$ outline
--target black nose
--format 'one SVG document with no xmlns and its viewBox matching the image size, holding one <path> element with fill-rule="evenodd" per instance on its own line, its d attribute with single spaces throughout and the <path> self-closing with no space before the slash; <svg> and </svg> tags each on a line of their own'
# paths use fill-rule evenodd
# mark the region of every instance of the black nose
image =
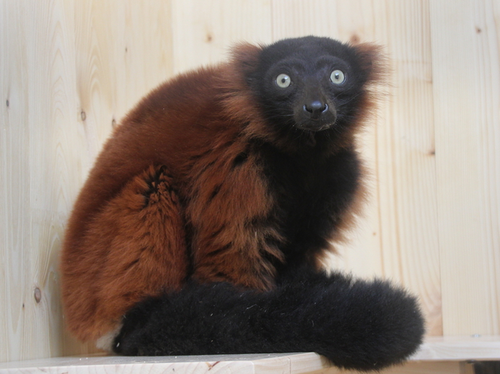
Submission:
<svg viewBox="0 0 500 374">
<path fill-rule="evenodd" d="M 306 112 L 310 113 L 313 117 L 325 112 L 328 110 L 328 104 L 322 102 L 318 100 L 316 100 L 311 102 L 304 105 L 303 108 Z"/>
</svg>

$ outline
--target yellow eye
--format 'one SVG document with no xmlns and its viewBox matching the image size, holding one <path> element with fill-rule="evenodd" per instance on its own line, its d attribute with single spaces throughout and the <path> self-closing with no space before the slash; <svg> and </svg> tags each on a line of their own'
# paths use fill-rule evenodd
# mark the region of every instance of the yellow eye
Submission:
<svg viewBox="0 0 500 374">
<path fill-rule="evenodd" d="M 340 70 L 336 69 L 331 73 L 330 78 L 333 84 L 339 85 L 342 84 L 345 80 L 345 74 Z"/>
<path fill-rule="evenodd" d="M 277 76 L 276 80 L 276 84 L 281 88 L 286 88 L 290 86 L 291 82 L 291 78 L 286 74 L 281 74 Z"/>
</svg>

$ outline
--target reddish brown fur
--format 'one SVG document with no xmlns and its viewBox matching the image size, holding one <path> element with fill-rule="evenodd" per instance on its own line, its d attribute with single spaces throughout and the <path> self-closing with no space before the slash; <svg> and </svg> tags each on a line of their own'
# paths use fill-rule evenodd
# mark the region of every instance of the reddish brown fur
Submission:
<svg viewBox="0 0 500 374">
<path fill-rule="evenodd" d="M 243 45 L 235 50 L 233 61 L 214 68 L 204 69 L 181 76 L 160 86 L 140 102 L 117 129 L 105 146 L 79 196 L 69 221 L 64 243 L 61 263 L 64 307 L 68 328 L 81 340 L 94 340 L 118 326 L 122 315 L 134 304 L 145 297 L 181 287 L 188 275 L 190 256 L 194 278 L 201 281 L 216 281 L 227 280 L 244 287 L 265 290 L 273 286 L 274 269 L 264 257 L 282 259 L 282 252 L 267 246 L 265 238 L 281 239 L 278 233 L 271 230 L 257 230 L 247 221 L 256 217 L 266 217 L 273 202 L 261 173 L 251 158 L 236 170 L 232 166 L 233 159 L 246 150 L 248 137 L 253 134 L 278 142 L 267 129 L 244 81 L 243 73 L 257 63 L 260 47 Z M 185 228 L 192 229 L 190 246 L 194 253 L 186 253 Z M 373 47 L 363 46 L 367 53 L 377 54 Z M 231 251 L 216 251 L 231 243 Z M 352 142 L 352 134 L 348 134 L 344 142 Z M 372 104 L 366 99 L 365 110 Z M 182 210 L 180 200 L 186 208 Z"/>
<path fill-rule="evenodd" d="M 175 187 L 182 199 L 191 198 L 186 216 L 199 229 L 194 239 L 197 250 L 194 254 L 195 278 L 202 280 L 222 280 L 218 275 L 221 267 L 232 281 L 243 286 L 263 289 L 270 288 L 273 269 L 266 267 L 257 250 L 258 236 L 253 232 L 249 233 L 244 222 L 247 216 L 237 215 L 238 209 L 230 207 L 246 206 L 251 210 L 246 213 L 253 215 L 265 214 L 270 204 L 265 192 L 265 184 L 251 167 L 242 167 L 230 176 L 236 195 L 224 190 L 211 203 L 207 202 L 208 195 L 219 181 L 227 177 L 231 160 L 245 149 L 245 141 L 240 137 L 238 124 L 226 119 L 218 97 L 221 87 L 230 82 L 225 91 L 240 90 L 230 86 L 241 82 L 222 79 L 231 66 L 223 65 L 217 68 L 201 70 L 161 86 L 144 99 L 126 118 L 107 143 L 80 194 L 69 222 L 62 256 L 63 298 L 68 328 L 81 340 L 96 339 L 119 324 L 120 318 L 129 307 L 146 296 L 158 294 L 161 290 L 178 288 L 187 276 L 188 258 L 184 243 L 184 212 L 179 212 L 175 192 L 168 195 L 152 194 L 160 201 L 144 210 L 145 193 L 149 188 L 146 182 L 157 169 L 154 165 L 166 165 L 169 172 L 178 183 Z M 231 242 L 246 250 L 245 254 L 239 253 L 218 255 L 210 252 L 221 243 L 211 243 L 211 233 L 219 230 L 224 232 L 216 240 Z M 227 211 L 219 211 L 218 197 L 226 199 Z M 218 171 L 216 175 L 203 172 L 211 162 Z M 165 177 L 161 188 L 173 188 L 171 179 Z M 202 160 L 193 167 L 192 162 L 198 158 Z M 258 119 L 258 113 L 245 114 Z"/>
</svg>

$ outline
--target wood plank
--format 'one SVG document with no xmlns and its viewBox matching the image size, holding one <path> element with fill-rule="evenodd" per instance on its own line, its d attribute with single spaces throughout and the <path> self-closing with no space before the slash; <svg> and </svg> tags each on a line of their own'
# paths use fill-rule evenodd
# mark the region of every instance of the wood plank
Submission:
<svg viewBox="0 0 500 374">
<path fill-rule="evenodd" d="M 0 21 L 2 28 L 0 35 L 0 64 L 2 71 L 0 78 L 0 88 L 1 92 L 0 111 L 0 254 L 2 265 L 0 269 L 0 347 L 0 361 L 22 358 L 21 349 L 23 342 L 23 315 L 26 307 L 31 308 L 31 299 L 26 286 L 29 268 L 29 253 L 27 249 L 30 245 L 29 220 L 29 154 L 26 150 L 30 144 L 28 114 L 25 106 L 28 101 L 27 52 L 25 47 L 28 36 L 24 19 L 24 8 L 20 2 L 1 2 Z"/>
<path fill-rule="evenodd" d="M 311 0 L 307 1 L 299 0 L 272 0 L 272 22 L 273 40 L 310 35 L 336 37 L 338 38 L 338 20 L 336 16 L 337 12 L 337 1 L 325 0 Z"/>
<path fill-rule="evenodd" d="M 171 73 L 171 54 L 170 27 L 142 27 L 150 20 L 160 16 L 165 20 L 170 17 L 170 9 L 163 0 L 141 5 L 133 1 L 124 2 L 58 1 L 49 3 L 24 1 L 3 3 L 0 14 L 2 18 L 1 49 L 2 72 L 0 85 L 4 104 L 2 108 L 0 164 L 1 168 L 1 210 L 0 249 L 5 266 L 0 274 L 2 279 L 0 314 L 1 331 L 0 360 L 22 359 L 94 351 L 68 337 L 63 324 L 58 275 L 58 255 L 66 220 L 74 200 L 102 144 L 109 135 L 113 126 L 138 99 Z"/>
<path fill-rule="evenodd" d="M 358 372 L 341 370 L 331 366 L 325 358 L 314 353 L 285 353 L 279 354 L 218 355 L 206 356 L 170 356 L 148 357 L 131 357 L 96 355 L 76 357 L 64 357 L 22 361 L 5 363 L 0 363 L 0 374 L 55 372 L 82 373 L 116 373 L 125 371 L 132 374 L 138 372 L 161 373 L 165 372 L 186 373 L 194 374 L 212 372 L 247 373 L 290 373 L 294 374 L 316 372 L 353 374 Z M 417 353 L 411 357 L 409 362 L 403 365 L 388 369 L 380 372 L 385 374 L 402 373 L 459 373 L 459 362 L 470 360 L 500 360 L 500 336 L 458 336 L 454 337 L 428 337 Z"/>
<path fill-rule="evenodd" d="M 61 166 L 67 165 L 60 152 L 57 140 L 61 133 L 56 118 L 63 121 L 74 116 L 71 110 L 71 98 L 66 93 L 75 91 L 70 81 L 65 78 L 74 65 L 74 60 L 68 59 L 74 47 L 71 38 L 71 16 L 68 23 L 68 9 L 71 15 L 71 2 L 46 4 L 38 3 L 32 7 L 26 1 L 10 4 L 9 10 L 4 8 L 6 20 L 6 46 L 17 43 L 19 47 L 1 54 L 12 58 L 4 66 L 13 66 L 7 88 L 14 94 L 9 100 L 10 121 L 8 130 L 17 132 L 16 140 L 7 138 L 6 150 L 13 146 L 18 155 L 12 154 L 7 160 L 5 180 L 17 191 L 13 196 L 7 191 L 10 216 L 7 220 L 15 225 L 15 229 L 7 227 L 8 236 L 24 238 L 22 246 L 18 247 L 15 241 L 8 241 L 2 248 L 7 259 L 7 276 L 10 296 L 3 304 L 8 310 L 6 341 L 1 351 L 7 353 L 7 359 L 48 356 L 61 345 L 57 336 L 63 327 L 58 299 L 58 286 L 54 287 L 57 270 L 57 243 L 60 239 L 61 223 L 57 216 L 57 208 L 69 209 L 64 200 L 64 190 L 60 190 L 54 179 L 64 170 Z M 74 179 L 78 174 L 69 172 L 64 178 Z M 22 201 L 17 202 L 16 194 L 23 192 Z M 23 69 L 23 76 L 17 76 L 16 69 Z M 17 97 L 17 92 L 24 92 L 22 97 Z M 43 210 L 45 206 L 51 206 L 47 211 Z M 45 239 L 49 231 L 50 240 Z M 49 335 L 57 338 L 48 340 Z M 78 151 L 78 144 L 72 150 Z M 51 344 L 41 342 L 49 340 Z"/>
<path fill-rule="evenodd" d="M 221 355 L 203 356 L 180 356 L 134 357 L 96 355 L 81 357 L 65 357 L 14 362 L 0 364 L 0 374 L 27 373 L 58 373 L 62 372 L 75 373 L 117 373 L 125 371 L 132 374 L 146 371 L 150 373 L 174 372 L 180 374 L 186 373 L 195 374 L 212 372 L 245 373 L 287 373 L 296 374 L 317 372 L 335 374 L 354 374 L 359 372 L 340 370 L 331 366 L 325 358 L 314 353 L 284 353 L 280 354 Z M 384 370 L 383 374 L 408 373 L 460 373 L 460 362 L 471 360 L 500 360 L 500 336 L 458 336 L 454 337 L 428 337 L 417 353 L 404 365 Z"/>
<path fill-rule="evenodd" d="M 149 91 L 174 75 L 173 60 L 173 35 L 174 31 L 171 26 L 172 13 L 171 1 L 157 0 L 144 2 L 116 0 L 109 2 L 93 1 L 91 16 L 94 21 L 90 22 L 79 21 L 82 44 L 85 43 L 85 36 L 96 32 L 91 29 L 97 27 L 100 31 L 96 33 L 95 38 L 100 46 L 99 51 L 106 47 L 111 50 L 108 61 L 103 61 L 102 64 L 108 64 L 100 74 L 110 73 L 110 80 L 111 87 L 104 87 L 113 117 L 112 119 L 106 118 L 105 124 L 109 126 L 113 119 L 117 122 Z M 90 66 L 83 66 L 86 72 L 87 77 L 91 77 Z M 101 11 L 100 8 L 107 5 L 106 12 Z M 102 76 L 101 82 L 106 82 L 106 78 Z M 104 33 L 110 33 L 108 37 L 104 37 Z M 89 48 L 87 54 L 94 50 Z M 104 56 L 98 56 L 102 60 Z"/>
<path fill-rule="evenodd" d="M 79 124 L 84 128 L 90 165 L 86 166 L 86 171 L 90 168 L 102 145 L 108 139 L 113 127 L 117 126 L 124 115 L 145 95 L 152 89 L 173 75 L 172 42 L 172 31 L 169 25 L 171 14 L 170 1 L 151 1 L 144 3 L 129 0 L 106 2 L 88 0 L 75 2 L 75 37 L 78 48 L 76 62 L 76 77 Z"/>
<path fill-rule="evenodd" d="M 448 360 L 464 361 L 471 360 L 500 360 L 500 336 L 449 336 L 445 337 L 429 337 L 420 348 L 418 352 L 411 359 L 417 361 Z"/>
<path fill-rule="evenodd" d="M 388 2 L 384 11 L 378 8 L 379 16 L 388 19 L 384 37 L 391 64 L 391 83 L 390 102 L 377 129 L 377 172 L 383 272 L 384 276 L 401 284 L 418 295 L 427 321 L 427 333 L 431 335 L 442 335 L 441 296 L 439 258 L 439 245 L 437 225 L 434 128 L 432 94 L 432 81 L 429 12 L 427 2 L 418 1 Z"/>
<path fill-rule="evenodd" d="M 271 42 L 271 8 L 269 0 L 211 0 L 207 1 L 189 0 L 172 0 L 172 6 L 173 16 L 172 20 L 174 51 L 174 69 L 175 73 L 198 68 L 204 65 L 209 65 L 227 59 L 230 48 L 234 43 L 246 41 L 253 43 L 262 43 L 266 44 Z"/>
<path fill-rule="evenodd" d="M 500 235 L 500 113 L 497 106 L 500 101 L 500 47 L 498 43 L 500 32 L 497 20 L 500 16 L 499 2 L 461 0 L 456 1 L 430 2 L 432 34 L 432 55 L 436 133 L 436 145 L 440 258 L 443 299 L 443 325 L 445 335 L 465 334 L 500 334 Z"/>
<path fill-rule="evenodd" d="M 21 373 L 25 374 L 44 373 L 55 373 L 66 372 L 70 374 L 102 373 L 111 374 L 125 371 L 130 374 L 147 372 L 151 374 L 160 373 L 192 374 L 213 373 L 264 374 L 297 374 L 314 372 L 330 367 L 324 359 L 313 353 L 304 353 L 302 354 L 266 354 L 244 355 L 194 356 L 148 357 L 87 357 L 57 358 L 0 364 L 0 374 L 6 374 Z"/>
</svg>

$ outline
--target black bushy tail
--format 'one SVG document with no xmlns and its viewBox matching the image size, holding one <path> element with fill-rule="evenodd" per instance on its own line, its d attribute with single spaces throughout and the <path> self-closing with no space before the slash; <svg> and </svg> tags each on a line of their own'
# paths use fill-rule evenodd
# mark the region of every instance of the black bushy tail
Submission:
<svg viewBox="0 0 500 374">
<path fill-rule="evenodd" d="M 303 352 L 314 351 L 327 357 L 338 367 L 362 370 L 375 370 L 401 362 L 415 351 L 421 342 L 424 331 L 422 315 L 415 299 L 402 290 L 382 281 L 355 281 L 338 273 L 331 276 L 310 273 L 282 283 L 275 290 L 263 293 L 242 291 L 229 284 L 221 283 L 202 285 L 189 285 L 179 292 L 144 301 L 138 305 L 124 317 L 122 330 L 115 340 L 114 349 L 116 353 L 127 355 L 186 355 L 254 353 Z"/>
</svg>

